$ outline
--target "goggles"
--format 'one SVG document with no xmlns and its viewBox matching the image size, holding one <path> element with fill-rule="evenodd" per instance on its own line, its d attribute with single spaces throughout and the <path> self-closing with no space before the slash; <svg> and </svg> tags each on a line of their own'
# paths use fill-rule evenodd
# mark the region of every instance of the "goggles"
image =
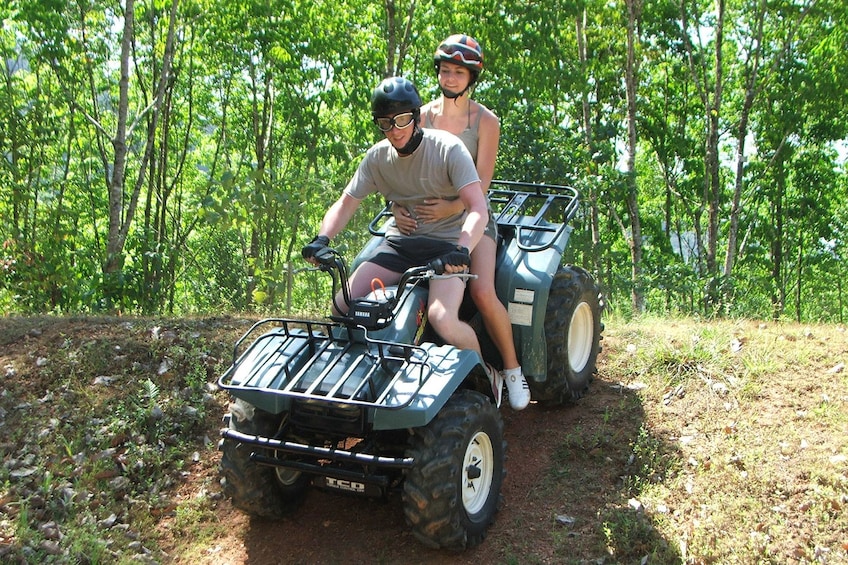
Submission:
<svg viewBox="0 0 848 565">
<path fill-rule="evenodd" d="M 392 117 L 376 117 L 372 120 L 382 132 L 389 132 L 394 126 L 398 129 L 405 129 L 414 123 L 415 119 L 415 112 L 405 112 Z"/>
<path fill-rule="evenodd" d="M 482 66 L 479 56 L 480 55 L 469 53 L 467 58 L 466 53 L 471 50 L 466 46 L 462 45 L 442 45 L 436 52 L 436 60 L 454 61 L 463 64 L 472 66 L 476 68 Z"/>
</svg>

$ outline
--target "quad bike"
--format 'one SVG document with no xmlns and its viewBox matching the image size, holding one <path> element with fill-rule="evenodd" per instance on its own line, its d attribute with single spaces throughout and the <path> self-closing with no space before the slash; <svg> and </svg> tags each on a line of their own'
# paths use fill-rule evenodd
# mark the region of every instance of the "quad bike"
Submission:
<svg viewBox="0 0 848 565">
<path fill-rule="evenodd" d="M 506 448 L 499 398 L 485 363 L 500 364 L 500 358 L 469 300 L 460 313 L 478 333 L 483 354 L 446 345 L 429 326 L 426 316 L 427 282 L 440 275 L 439 265 L 414 266 L 403 274 L 397 285 L 384 287 L 376 279 L 369 296 L 352 300 L 347 289 L 347 267 L 334 249 L 318 255 L 320 269 L 333 275 L 333 295 L 339 285 L 349 308 L 347 315 L 330 317 L 329 321 L 267 319 L 256 323 L 235 345 L 232 364 L 218 382 L 233 398 L 220 444 L 224 492 L 236 507 L 252 515 L 278 519 L 298 508 L 310 486 L 372 497 L 386 497 L 400 490 L 405 516 L 416 538 L 431 547 L 461 550 L 480 544 L 500 505 Z M 518 356 L 535 401 L 556 405 L 582 396 L 591 381 L 600 348 L 602 297 L 591 275 L 579 267 L 559 265 L 571 231 L 568 223 L 578 211 L 578 191 L 562 186 L 493 181 L 488 198 L 498 224 L 499 240 L 496 263 L 496 291 L 510 313 Z M 354 261 L 358 264 L 383 237 L 389 211 L 384 209 L 371 223 L 372 240 Z"/>
</svg>

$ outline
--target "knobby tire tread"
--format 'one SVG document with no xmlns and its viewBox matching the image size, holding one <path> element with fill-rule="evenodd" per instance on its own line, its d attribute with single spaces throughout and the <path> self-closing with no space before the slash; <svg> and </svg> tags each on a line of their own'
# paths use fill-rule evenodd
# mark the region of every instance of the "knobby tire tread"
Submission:
<svg viewBox="0 0 848 565">
<path fill-rule="evenodd" d="M 493 522 L 501 501 L 500 490 L 506 473 L 504 463 L 507 443 L 503 440 L 503 421 L 496 407 L 481 393 L 465 390 L 458 392 L 450 399 L 432 422 L 425 427 L 413 430 L 408 454 L 416 459 L 416 465 L 409 471 L 404 483 L 403 496 L 404 513 L 415 537 L 429 547 L 460 551 L 476 546 L 484 540 L 488 526 Z M 494 452 L 494 474 L 491 488 L 483 508 L 474 516 L 468 516 L 463 506 L 460 483 L 464 479 L 462 466 L 468 440 L 479 430 L 485 431 L 491 439 Z"/>
</svg>

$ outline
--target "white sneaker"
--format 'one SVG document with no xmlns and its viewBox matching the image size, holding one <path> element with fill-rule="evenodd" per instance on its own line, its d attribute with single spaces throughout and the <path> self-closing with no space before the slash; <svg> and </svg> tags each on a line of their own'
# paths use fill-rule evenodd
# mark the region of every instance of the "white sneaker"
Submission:
<svg viewBox="0 0 848 565">
<path fill-rule="evenodd" d="M 504 382 L 503 375 L 488 363 L 483 364 L 491 384 L 492 390 L 495 400 L 496 407 L 500 407 L 502 400 L 502 394 Z"/>
<path fill-rule="evenodd" d="M 527 407 L 531 398 L 531 393 L 527 382 L 522 372 L 519 370 L 517 374 L 511 373 L 506 375 L 506 371 L 501 371 L 501 376 L 506 383 L 511 407 L 515 410 L 521 410 Z"/>
</svg>

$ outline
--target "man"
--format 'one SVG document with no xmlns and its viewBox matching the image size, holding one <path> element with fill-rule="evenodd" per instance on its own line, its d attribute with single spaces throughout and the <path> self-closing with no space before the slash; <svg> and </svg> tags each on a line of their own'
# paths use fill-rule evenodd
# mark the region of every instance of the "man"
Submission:
<svg viewBox="0 0 848 565">
<path fill-rule="evenodd" d="M 459 198 L 464 205 L 464 212 L 424 225 L 411 236 L 405 236 L 393 225 L 387 229 L 385 241 L 376 249 L 374 255 L 359 266 L 350 277 L 350 297 L 355 298 L 369 294 L 372 279 L 378 278 L 387 285 L 396 283 L 406 269 L 441 259 L 448 273 L 464 272 L 470 264 L 470 252 L 481 238 L 488 218 L 487 205 L 473 159 L 464 144 L 454 135 L 438 130 L 420 129 L 421 99 L 414 85 L 404 78 L 394 77 L 383 80 L 373 91 L 371 105 L 373 120 L 386 137 L 370 148 L 341 196 L 325 214 L 318 235 L 301 251 L 304 258 L 314 264 L 314 258 L 347 224 L 364 198 L 376 192 L 410 210 L 428 198 Z M 472 328 L 458 318 L 458 312 L 466 284 L 461 278 L 433 279 L 429 286 L 428 318 L 433 327 L 445 341 L 459 348 L 480 351 L 478 340 Z"/>
</svg>

